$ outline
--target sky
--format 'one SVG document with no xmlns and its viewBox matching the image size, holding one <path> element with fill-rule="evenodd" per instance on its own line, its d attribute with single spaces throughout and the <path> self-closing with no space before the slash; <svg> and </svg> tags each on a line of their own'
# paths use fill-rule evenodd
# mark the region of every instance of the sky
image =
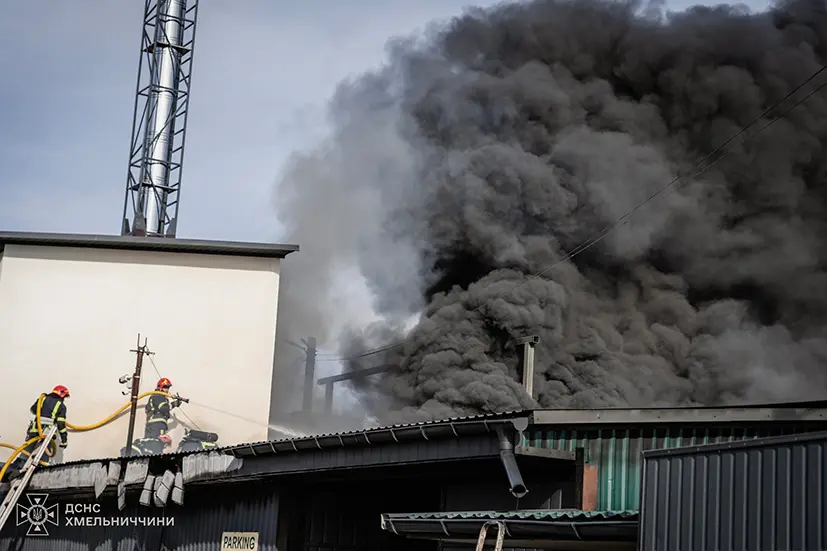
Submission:
<svg viewBox="0 0 827 551">
<path fill-rule="evenodd" d="M 458 15 L 466 5 L 485 6 L 497 3 L 489 0 L 312 0 L 281 2 L 266 0 L 211 0 L 200 3 L 178 227 L 179 238 L 279 242 L 282 231 L 274 212 L 276 177 L 289 155 L 314 143 L 326 133 L 325 105 L 339 82 L 383 63 L 387 39 L 421 31 L 427 23 Z M 0 201 L 0 230 L 111 234 L 120 232 L 144 3 L 140 0 L 41 0 L 30 2 L 0 2 Z M 682 0 L 667 2 L 668 8 L 680 10 L 691 3 Z M 752 9 L 766 8 L 767 2 L 747 2 Z"/>
</svg>

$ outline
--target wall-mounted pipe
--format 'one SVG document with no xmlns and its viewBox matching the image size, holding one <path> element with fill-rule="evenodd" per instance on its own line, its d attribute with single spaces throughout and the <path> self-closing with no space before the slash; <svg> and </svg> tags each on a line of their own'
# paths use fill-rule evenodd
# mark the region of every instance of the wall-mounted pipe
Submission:
<svg viewBox="0 0 827 551">
<path fill-rule="evenodd" d="M 496 431 L 498 437 L 500 453 L 500 458 L 507 475 L 509 484 L 509 489 L 512 495 L 517 498 L 521 498 L 527 494 L 528 490 L 525 485 L 515 457 L 513 445 L 504 431 L 502 427 L 497 427 Z"/>
</svg>

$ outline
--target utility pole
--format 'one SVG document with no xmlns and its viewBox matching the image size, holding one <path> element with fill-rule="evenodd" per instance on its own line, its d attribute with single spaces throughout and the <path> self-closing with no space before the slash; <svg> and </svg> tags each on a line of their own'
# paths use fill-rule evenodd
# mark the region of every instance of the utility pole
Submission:
<svg viewBox="0 0 827 551">
<path fill-rule="evenodd" d="M 146 337 L 142 346 L 140 334 L 138 334 L 137 344 L 136 348 L 130 351 L 137 354 L 135 370 L 131 382 L 131 398 L 130 415 L 126 448 L 126 457 L 131 456 L 135 422 L 136 418 L 138 397 L 140 392 L 140 387 L 141 373 L 144 355 L 152 354 L 147 348 L 147 342 Z M 125 382 L 123 377 L 121 381 Z"/>
<path fill-rule="evenodd" d="M 303 399 L 302 410 L 308 413 L 312 411 L 315 382 L 316 337 L 310 337 L 304 342 L 306 355 L 305 358 L 305 377 L 303 391 Z"/>
</svg>

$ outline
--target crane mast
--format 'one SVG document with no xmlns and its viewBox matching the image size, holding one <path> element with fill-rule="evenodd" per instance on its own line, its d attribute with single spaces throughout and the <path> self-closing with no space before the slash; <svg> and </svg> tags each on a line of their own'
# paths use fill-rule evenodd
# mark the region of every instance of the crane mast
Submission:
<svg viewBox="0 0 827 551">
<path fill-rule="evenodd" d="M 141 49 L 133 119 L 129 166 L 122 221 L 122 235 L 175 237 L 176 232 L 191 78 L 198 0 L 146 0 L 144 14 Z"/>
</svg>

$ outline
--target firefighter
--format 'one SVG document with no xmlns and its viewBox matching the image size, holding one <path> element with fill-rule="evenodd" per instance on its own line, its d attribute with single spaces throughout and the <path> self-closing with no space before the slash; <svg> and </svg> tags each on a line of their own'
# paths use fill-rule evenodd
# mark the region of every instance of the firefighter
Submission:
<svg viewBox="0 0 827 551">
<path fill-rule="evenodd" d="M 179 444 L 178 451 L 180 452 L 203 451 L 217 448 L 217 443 L 218 435 L 214 433 L 208 433 L 201 431 L 192 430 L 187 432 Z"/>
<path fill-rule="evenodd" d="M 67 408 L 64 400 L 70 397 L 70 393 L 66 386 L 59 385 L 54 387 L 51 393 L 44 395 L 40 412 L 40 422 L 43 433 L 49 430 L 50 425 L 56 424 L 58 432 L 53 441 L 60 440 L 59 448 L 67 448 L 68 434 L 66 423 Z M 41 444 L 41 440 L 26 446 L 25 453 L 18 454 L 9 470 L 18 471 L 23 467 L 28 455 L 34 453 Z M 37 425 L 37 410 L 39 397 L 30 408 L 33 418 L 30 422 L 26 434 L 25 442 L 39 436 Z M 50 458 L 45 452 L 40 460 L 47 464 Z"/>
<path fill-rule="evenodd" d="M 172 442 L 172 438 L 167 434 L 162 434 L 155 438 L 143 438 L 134 440 L 131 446 L 131 456 L 163 454 L 165 450 L 171 446 Z M 123 447 L 120 452 L 121 457 L 125 457 L 127 449 Z"/>
<path fill-rule="evenodd" d="M 171 410 L 181 405 L 181 401 L 177 399 L 170 401 L 168 397 L 160 394 L 154 394 L 150 396 L 145 408 L 147 417 L 145 428 L 145 438 L 158 438 L 160 435 L 168 432 L 168 426 L 171 415 Z M 172 385 L 171 381 L 167 378 L 161 378 L 156 385 L 156 391 L 160 391 L 168 394 Z"/>
</svg>

